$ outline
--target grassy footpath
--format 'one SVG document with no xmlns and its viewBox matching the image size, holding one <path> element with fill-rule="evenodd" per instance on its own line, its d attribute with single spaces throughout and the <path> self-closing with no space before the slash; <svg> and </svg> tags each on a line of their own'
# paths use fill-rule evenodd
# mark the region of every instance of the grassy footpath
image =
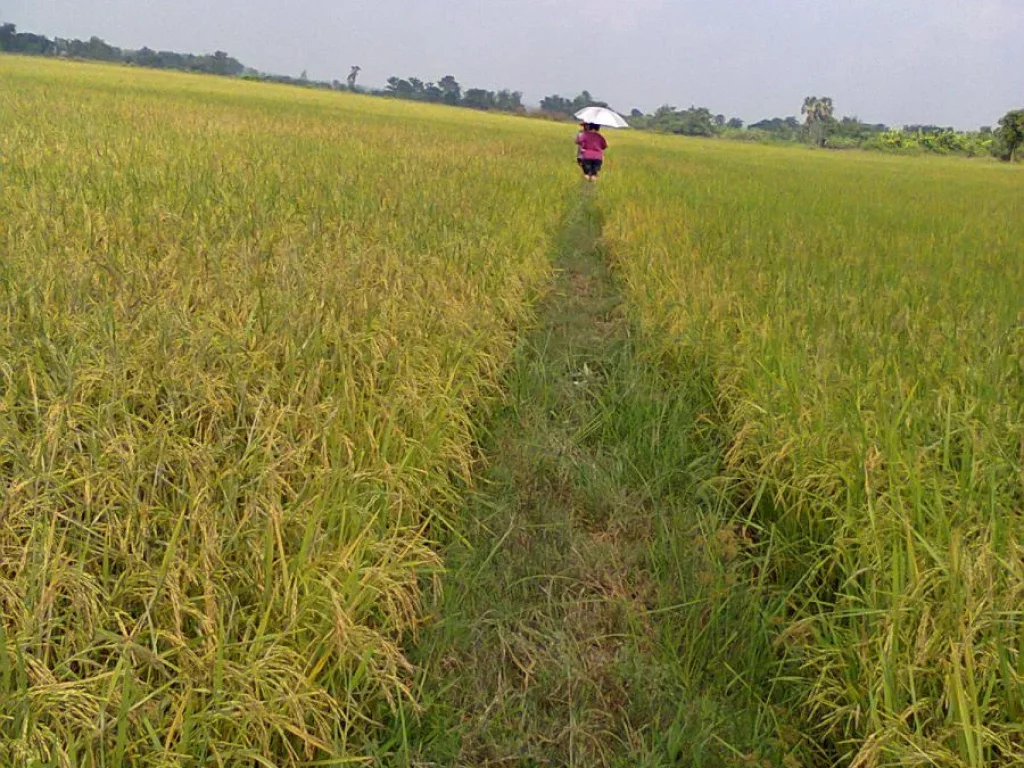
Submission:
<svg viewBox="0 0 1024 768">
<path fill-rule="evenodd" d="M 595 190 L 587 188 L 571 199 L 555 256 L 559 277 L 540 309 L 536 328 L 523 339 L 506 382 L 508 396 L 483 440 L 490 467 L 454 527 L 466 536 L 450 542 L 443 556 L 449 572 L 436 610 L 439 619 L 421 643 L 423 713 L 402 719 L 393 745 L 406 765 L 631 766 L 753 764 L 778 764 L 782 747 L 771 711 L 756 704 L 773 671 L 753 587 L 741 584 L 733 564 L 740 533 L 719 520 L 697 494 L 701 479 L 716 471 L 712 437 L 696 428 L 712 396 L 696 371 L 668 373 L 641 355 L 601 244 L 602 217 Z"/>
</svg>

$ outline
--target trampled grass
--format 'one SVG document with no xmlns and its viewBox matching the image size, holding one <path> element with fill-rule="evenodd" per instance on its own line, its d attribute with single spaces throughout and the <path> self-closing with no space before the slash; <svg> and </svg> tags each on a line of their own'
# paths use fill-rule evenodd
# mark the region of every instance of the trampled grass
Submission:
<svg viewBox="0 0 1024 768">
<path fill-rule="evenodd" d="M 1024 695 L 1024 474 L 1024 178 L 1019 169 L 959 162 L 916 163 L 895 159 L 652 140 L 627 140 L 619 177 L 605 202 L 609 211 L 608 236 L 635 312 L 651 346 L 676 363 L 696 362 L 713 372 L 729 446 L 716 487 L 758 535 L 748 548 L 757 568 L 786 599 L 787 610 L 779 616 L 778 651 L 791 661 L 792 682 L 803 703 L 805 733 L 820 751 L 816 760 L 858 765 L 1019 765 L 1024 759 L 1021 723 Z"/>
<path fill-rule="evenodd" d="M 398 764 L 422 756 L 489 765 L 519 757 L 584 765 L 1014 765 L 1024 760 L 1024 574 L 1021 563 L 1024 443 L 1024 175 L 996 164 L 807 152 L 619 133 L 599 188 L 575 190 L 570 126 L 206 77 L 0 57 L 0 763 L 48 766 Z M 553 275 L 566 215 L 588 193 L 584 255 L 618 310 L 559 300 Z M 506 436 L 513 449 L 483 474 L 477 444 Z M 451 553 L 448 595 L 425 601 Z M 414 670 L 421 649 L 455 666 Z M 441 610 L 428 641 L 418 645 L 428 606 Z M 572 354 L 535 345 L 560 333 Z"/>
</svg>

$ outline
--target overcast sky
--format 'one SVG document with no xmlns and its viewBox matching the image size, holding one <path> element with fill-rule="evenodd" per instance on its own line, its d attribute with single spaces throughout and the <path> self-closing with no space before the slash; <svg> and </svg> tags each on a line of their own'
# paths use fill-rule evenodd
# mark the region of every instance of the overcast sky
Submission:
<svg viewBox="0 0 1024 768">
<path fill-rule="evenodd" d="M 286 0 L 0 0 L 0 20 L 14 22 L 23 30 L 54 36 L 87 38 L 95 34 L 115 45 L 205 53 L 220 48 L 258 70 L 296 76 L 305 68 L 312 79 L 344 79 L 351 64 L 363 66 L 362 85 L 381 85 L 391 74 L 435 80 L 450 72 L 466 87 L 522 89 L 529 104 L 552 92 L 570 96 L 585 88 L 624 112 L 636 106 L 649 111 L 664 103 L 685 107 L 693 104 L 749 121 L 798 113 L 804 95 L 832 95 L 838 114 L 889 124 L 931 123 L 968 128 L 995 123 L 1008 109 L 1024 107 L 1024 0 Z"/>
</svg>

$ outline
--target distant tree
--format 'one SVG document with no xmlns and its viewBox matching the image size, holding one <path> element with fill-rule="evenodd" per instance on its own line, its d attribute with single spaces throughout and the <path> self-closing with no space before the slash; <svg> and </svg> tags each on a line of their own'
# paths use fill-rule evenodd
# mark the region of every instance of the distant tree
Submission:
<svg viewBox="0 0 1024 768">
<path fill-rule="evenodd" d="M 591 95 L 589 91 L 584 90 L 572 101 L 570 113 L 575 113 L 589 106 L 609 107 L 609 103 L 598 100 Z"/>
<path fill-rule="evenodd" d="M 0 50 L 11 50 L 17 31 L 16 25 L 12 23 L 0 24 Z"/>
<path fill-rule="evenodd" d="M 237 60 L 229 56 L 226 52 L 218 50 L 211 56 L 203 56 L 197 63 L 197 68 L 203 71 L 224 76 L 236 76 L 242 73 L 244 66 Z"/>
<path fill-rule="evenodd" d="M 818 147 L 824 147 L 826 143 L 829 127 L 834 119 L 834 109 L 833 100 L 829 97 L 810 96 L 805 98 L 800 114 L 805 116 L 805 123 L 812 138 Z"/>
<path fill-rule="evenodd" d="M 357 65 L 351 67 L 350 72 L 347 78 L 347 85 L 348 89 L 354 91 L 356 88 L 356 81 L 361 71 L 361 67 Z"/>
<path fill-rule="evenodd" d="M 706 108 L 693 106 L 685 110 L 679 110 L 669 105 L 662 105 L 646 122 L 647 126 L 653 130 L 691 136 L 711 136 L 715 134 L 717 128 L 714 115 Z"/>
<path fill-rule="evenodd" d="M 832 123 L 831 128 L 835 135 L 855 143 L 863 142 L 887 131 L 888 127 L 883 124 L 868 124 L 861 121 L 855 116 L 844 116 L 839 120 Z"/>
<path fill-rule="evenodd" d="M 589 106 L 593 105 L 594 100 L 589 91 L 583 90 L 580 94 L 573 99 L 570 106 L 570 113 L 575 113 Z"/>
<path fill-rule="evenodd" d="M 467 90 L 464 95 L 462 101 L 462 105 L 472 108 L 485 110 L 494 109 L 496 106 L 496 97 L 494 93 L 483 89 L 473 88 Z"/>
<path fill-rule="evenodd" d="M 1024 144 L 1024 109 L 1010 111 L 999 120 L 999 127 L 996 132 L 1006 151 L 1006 159 L 1010 162 L 1014 162 L 1020 149 Z"/>
<path fill-rule="evenodd" d="M 681 120 L 679 127 L 675 132 L 690 136 L 710 136 L 714 135 L 717 123 L 709 109 L 692 107 L 680 113 Z"/>
<path fill-rule="evenodd" d="M 144 46 L 140 49 L 129 54 L 131 61 L 139 66 L 150 67 L 155 67 L 159 66 L 159 60 L 156 51 Z"/>
<path fill-rule="evenodd" d="M 425 85 L 423 96 L 425 100 L 435 103 L 443 101 L 444 92 L 436 83 L 430 82 Z"/>
<path fill-rule="evenodd" d="M 940 126 L 929 124 L 916 124 L 912 125 L 903 125 L 903 132 L 927 135 L 934 135 L 953 130 L 953 128 L 948 126 Z"/>
<path fill-rule="evenodd" d="M 392 76 L 387 79 L 385 88 L 386 92 L 400 98 L 412 98 L 413 94 L 413 86 L 408 80 Z"/>
<path fill-rule="evenodd" d="M 726 116 L 721 114 L 717 114 L 719 115 L 715 115 L 714 120 L 715 125 L 720 128 L 725 126 L 727 121 Z"/>
<path fill-rule="evenodd" d="M 540 103 L 540 108 L 545 111 L 557 114 L 570 115 L 573 113 L 573 101 L 559 95 L 551 95 L 542 99 Z"/>
<path fill-rule="evenodd" d="M 523 110 L 522 98 L 523 94 L 519 91 L 511 91 L 504 89 L 499 91 L 495 95 L 495 105 L 498 110 L 509 112 L 519 112 Z"/>
<path fill-rule="evenodd" d="M 766 133 L 771 138 L 787 141 L 793 141 L 799 139 L 802 131 L 802 126 L 795 116 L 790 116 L 785 118 L 777 118 L 765 119 L 749 125 L 748 130 Z"/>
<path fill-rule="evenodd" d="M 585 90 L 572 99 L 557 95 L 548 96 L 541 100 L 540 106 L 543 111 L 569 116 L 589 106 L 609 107 L 608 103 L 594 98 L 589 91 Z"/>
<path fill-rule="evenodd" d="M 633 108 L 630 113 L 630 116 L 635 119 L 644 117 L 643 111 L 637 108 Z"/>
<path fill-rule="evenodd" d="M 115 61 L 121 58 L 121 50 L 107 44 L 104 40 L 96 36 L 92 36 L 88 42 L 86 49 L 86 58 L 104 61 Z"/>
<path fill-rule="evenodd" d="M 744 121 L 741 119 L 733 117 L 727 121 L 726 126 L 731 129 L 742 129 L 744 126 Z"/>
<path fill-rule="evenodd" d="M 462 90 L 460 84 L 453 75 L 446 75 L 438 81 L 437 86 L 440 89 L 442 96 L 441 100 L 445 103 L 451 105 L 457 105 L 461 102 L 462 96 Z"/>
<path fill-rule="evenodd" d="M 304 68 L 301 73 L 299 79 L 304 82 L 308 80 L 308 75 L 306 70 Z"/>
<path fill-rule="evenodd" d="M 657 108 L 651 115 L 647 116 L 647 125 L 650 129 L 667 132 L 672 132 L 675 122 L 675 120 L 678 110 L 673 106 L 666 104 Z"/>
</svg>

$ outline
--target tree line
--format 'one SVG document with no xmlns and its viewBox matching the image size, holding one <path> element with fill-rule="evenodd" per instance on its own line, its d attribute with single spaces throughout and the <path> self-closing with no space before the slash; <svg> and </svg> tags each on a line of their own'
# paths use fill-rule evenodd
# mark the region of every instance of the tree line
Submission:
<svg viewBox="0 0 1024 768">
<path fill-rule="evenodd" d="M 741 119 L 713 113 L 709 108 L 692 106 L 684 110 L 666 105 L 647 115 L 636 108 L 631 112 L 630 123 L 633 127 L 674 134 L 771 143 L 804 143 L 837 150 L 854 148 L 905 154 L 925 153 L 976 156 L 991 155 L 1004 160 L 1014 160 L 1024 143 L 1024 110 L 1011 111 L 999 121 L 998 127 L 984 126 L 975 131 L 958 131 L 951 127 L 919 124 L 894 127 L 879 123 L 867 123 L 854 116 L 836 117 L 834 101 L 829 97 L 808 96 L 801 106 L 800 115 L 768 118 L 746 125 Z"/>
<path fill-rule="evenodd" d="M 385 90 L 374 92 L 378 95 L 465 107 L 483 110 L 493 110 L 514 113 L 526 112 L 521 91 L 503 90 L 495 91 L 479 88 L 464 89 L 454 76 L 449 74 L 443 77 L 436 82 L 424 81 L 416 77 L 403 78 L 389 77 Z"/>
<path fill-rule="evenodd" d="M 692 106 L 683 110 L 666 104 L 649 114 L 634 108 L 630 113 L 630 125 L 637 129 L 689 136 L 716 137 L 746 141 L 804 143 L 835 149 L 855 148 L 900 153 L 929 153 L 974 156 L 990 155 L 1009 161 L 1015 160 L 1024 144 L 1024 109 L 1009 111 L 996 127 L 984 126 L 975 131 L 958 131 L 950 127 L 930 125 L 906 125 L 898 128 L 864 122 L 854 116 L 836 117 L 832 97 L 807 96 L 797 116 L 767 118 L 746 126 L 741 119 L 718 114 L 705 107 Z M 352 67 L 346 81 L 311 81 L 304 71 L 298 78 L 263 73 L 246 66 L 223 51 L 200 55 L 148 49 L 122 49 L 94 36 L 87 41 L 47 37 L 33 33 L 19 32 L 13 23 L 0 24 L 0 51 L 20 54 L 88 59 L 161 69 L 172 69 L 326 89 L 358 91 L 372 95 L 566 120 L 585 106 L 610 106 L 585 90 L 573 97 L 552 94 L 541 99 L 538 111 L 525 108 L 522 91 L 504 89 L 495 91 L 479 88 L 464 88 L 452 74 L 433 81 L 412 77 L 389 77 L 383 90 L 367 90 L 357 87 L 358 66 Z"/>
<path fill-rule="evenodd" d="M 206 55 L 186 54 L 168 51 L 155 51 L 146 47 L 136 50 L 130 50 L 114 47 L 95 35 L 87 41 L 75 39 L 51 38 L 31 33 L 18 32 L 16 25 L 9 23 L 0 24 L 0 51 L 22 54 L 86 59 L 121 63 L 154 68 L 199 72 L 225 76 L 237 76 L 243 74 L 245 67 L 236 59 L 221 51 Z"/>
</svg>

